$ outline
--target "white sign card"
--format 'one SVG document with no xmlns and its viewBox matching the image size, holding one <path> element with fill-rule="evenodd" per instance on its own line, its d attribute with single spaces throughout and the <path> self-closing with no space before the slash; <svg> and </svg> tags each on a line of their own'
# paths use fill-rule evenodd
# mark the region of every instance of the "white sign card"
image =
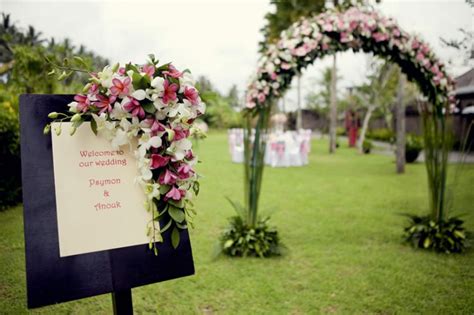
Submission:
<svg viewBox="0 0 474 315">
<path fill-rule="evenodd" d="M 129 148 L 125 146 L 118 150 L 114 150 L 108 140 L 97 136 L 91 131 L 90 124 L 85 122 L 77 130 L 73 136 L 68 135 L 72 123 L 62 123 L 63 132 L 59 136 L 55 134 L 54 129 L 58 123 L 52 123 L 52 145 L 59 240 L 60 253 L 61 257 L 130 246 L 149 243 L 146 233 L 147 222 L 151 219 L 151 215 L 144 209 L 145 196 L 140 185 L 135 183 L 135 178 L 138 174 L 136 160 Z"/>
</svg>

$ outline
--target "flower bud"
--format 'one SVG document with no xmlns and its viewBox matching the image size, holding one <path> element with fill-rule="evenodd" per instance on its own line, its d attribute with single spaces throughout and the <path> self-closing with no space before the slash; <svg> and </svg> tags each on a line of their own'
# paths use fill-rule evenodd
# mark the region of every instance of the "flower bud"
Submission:
<svg viewBox="0 0 474 315">
<path fill-rule="evenodd" d="M 116 72 L 119 68 L 120 64 L 118 63 L 117 63 L 113 66 L 112 71 L 112 72 Z"/>
<path fill-rule="evenodd" d="M 82 120 L 82 118 L 81 114 L 76 113 L 76 114 L 72 116 L 71 121 L 72 122 L 77 122 L 81 120 Z"/>
<path fill-rule="evenodd" d="M 58 117 L 58 113 L 56 112 L 52 112 L 48 114 L 48 117 L 52 119 L 56 119 Z"/>
<path fill-rule="evenodd" d="M 43 135 L 44 133 L 45 135 L 50 133 L 51 127 L 51 126 L 52 125 L 48 124 L 44 127 L 43 131 Z"/>
<path fill-rule="evenodd" d="M 61 126 L 62 125 L 58 125 L 58 126 L 54 128 L 55 133 L 58 137 L 60 135 L 62 131 Z"/>
<path fill-rule="evenodd" d="M 77 127 L 73 127 L 70 129 L 70 133 L 69 133 L 71 136 L 74 135 L 77 129 Z"/>
<path fill-rule="evenodd" d="M 87 93 L 92 85 L 91 83 L 87 83 L 84 87 L 82 91 L 83 93 Z"/>
</svg>

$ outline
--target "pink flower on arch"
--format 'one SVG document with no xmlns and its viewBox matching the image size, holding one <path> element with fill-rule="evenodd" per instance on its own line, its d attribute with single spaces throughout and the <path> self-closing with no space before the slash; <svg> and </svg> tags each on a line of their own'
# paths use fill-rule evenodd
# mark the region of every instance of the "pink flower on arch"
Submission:
<svg viewBox="0 0 474 315">
<path fill-rule="evenodd" d="M 167 168 L 165 171 L 161 173 L 158 180 L 160 184 L 169 185 L 175 184 L 178 177 L 178 176 L 169 170 Z"/>
<path fill-rule="evenodd" d="M 165 199 L 174 199 L 172 200 L 178 201 L 185 196 L 186 193 L 187 192 L 181 189 L 177 189 L 174 185 L 169 192 L 165 195 Z"/>
<path fill-rule="evenodd" d="M 132 116 L 141 118 L 142 120 L 145 116 L 145 112 L 141 105 L 140 105 L 139 101 L 133 98 L 131 98 L 130 97 L 129 102 L 125 103 L 123 106 L 124 109 L 132 114 Z"/>
<path fill-rule="evenodd" d="M 373 39 L 374 38 L 376 42 L 386 41 L 388 39 L 388 35 L 383 33 L 377 32 L 372 35 Z"/>
<path fill-rule="evenodd" d="M 184 94 L 185 98 L 190 101 L 192 105 L 198 105 L 199 102 L 198 97 L 199 97 L 198 94 L 197 90 L 193 88 L 185 87 Z"/>
<path fill-rule="evenodd" d="M 84 112 L 88 110 L 91 103 L 87 96 L 78 94 L 74 96 L 74 100 L 78 103 L 77 104 L 76 108 L 78 112 Z"/>
<path fill-rule="evenodd" d="M 164 104 L 168 104 L 170 100 L 171 101 L 175 101 L 177 99 L 177 95 L 176 92 L 178 89 L 178 85 L 175 83 L 170 84 L 169 81 L 165 80 L 164 83 L 163 87 L 164 89 L 162 99 Z"/>
<path fill-rule="evenodd" d="M 117 97 L 113 95 L 112 95 L 109 97 L 102 95 L 98 94 L 97 97 L 98 101 L 94 103 L 95 106 L 100 109 L 99 113 L 110 112 L 113 110 L 112 105 L 116 100 Z"/>
<path fill-rule="evenodd" d="M 111 94 L 116 96 L 121 95 L 128 95 L 130 90 L 130 86 L 131 80 L 128 76 L 122 81 L 115 77 L 112 81 L 113 86 L 110 89 Z"/>
</svg>

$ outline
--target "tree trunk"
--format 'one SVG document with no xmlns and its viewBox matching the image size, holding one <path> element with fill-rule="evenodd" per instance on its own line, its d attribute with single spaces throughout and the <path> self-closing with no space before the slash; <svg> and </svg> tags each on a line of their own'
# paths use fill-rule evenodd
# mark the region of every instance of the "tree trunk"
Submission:
<svg viewBox="0 0 474 315">
<path fill-rule="evenodd" d="M 331 78 L 331 82 L 330 109 L 330 113 L 329 138 L 329 153 L 334 153 L 336 149 L 336 140 L 337 118 L 337 97 L 336 86 L 337 82 L 336 63 L 336 53 L 333 56 L 333 64 Z"/>
<path fill-rule="evenodd" d="M 358 149 L 362 154 L 363 150 L 363 144 L 368 127 L 370 119 L 372 114 L 375 109 L 375 106 L 371 105 L 370 104 L 364 117 L 363 123 L 357 146 L 358 146 Z"/>
<path fill-rule="evenodd" d="M 297 130 L 302 129 L 302 119 L 301 100 L 301 73 L 297 75 L 297 111 L 296 124 L 296 128 Z"/>
<path fill-rule="evenodd" d="M 403 103 L 404 92 L 405 84 L 405 76 L 401 73 L 399 78 L 397 94 L 396 111 L 396 172 L 399 174 L 404 173 L 405 169 L 405 145 L 406 141 L 405 128 L 405 107 Z"/>
</svg>

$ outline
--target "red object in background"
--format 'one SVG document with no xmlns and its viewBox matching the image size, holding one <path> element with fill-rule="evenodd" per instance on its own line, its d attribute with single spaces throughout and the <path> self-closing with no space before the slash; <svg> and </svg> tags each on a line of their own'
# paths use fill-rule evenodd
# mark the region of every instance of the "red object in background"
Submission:
<svg viewBox="0 0 474 315">
<path fill-rule="evenodd" d="M 357 113 L 352 110 L 347 110 L 346 113 L 345 121 L 346 133 L 348 137 L 349 145 L 349 147 L 355 147 L 356 145 L 358 133 L 359 126 L 360 124 Z"/>
</svg>

